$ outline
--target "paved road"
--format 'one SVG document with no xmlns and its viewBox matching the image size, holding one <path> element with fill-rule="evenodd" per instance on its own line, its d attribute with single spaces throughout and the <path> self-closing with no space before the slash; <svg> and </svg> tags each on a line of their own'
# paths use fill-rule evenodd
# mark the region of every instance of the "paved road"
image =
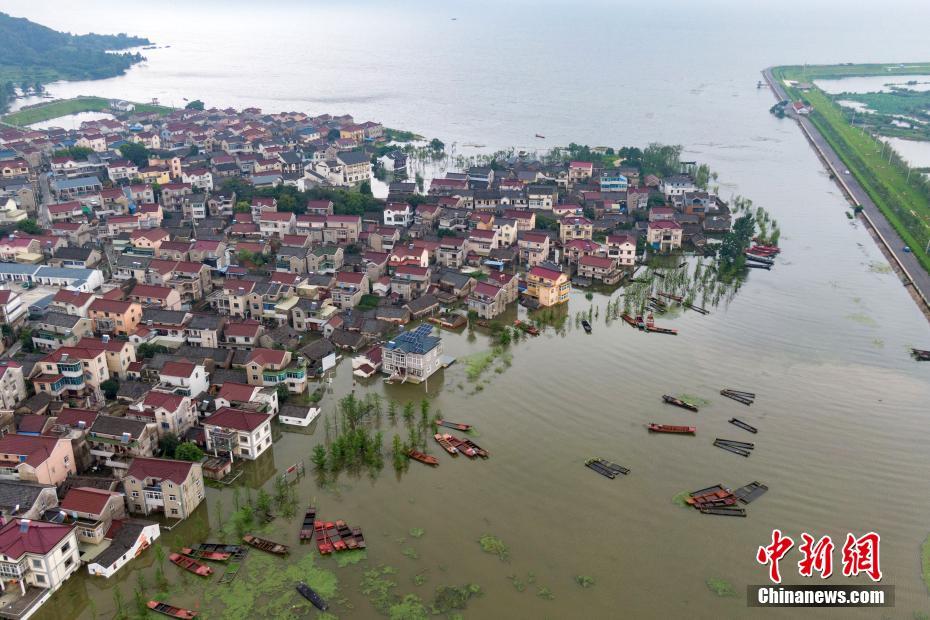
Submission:
<svg viewBox="0 0 930 620">
<path fill-rule="evenodd" d="M 866 221 L 878 235 L 886 251 L 892 255 L 905 278 L 905 286 L 913 286 L 918 296 L 922 298 L 925 312 L 930 309 L 930 275 L 918 261 L 912 252 L 904 252 L 905 243 L 884 216 L 854 176 L 846 173 L 846 166 L 841 159 L 809 119 L 801 115 L 796 115 L 789 107 L 786 111 L 787 115 L 796 120 L 820 154 L 843 191 L 853 203 L 862 205 Z M 774 77 L 769 68 L 762 72 L 778 100 L 788 99 L 783 86 Z M 913 248 L 914 251 L 922 252 L 925 248 Z"/>
</svg>

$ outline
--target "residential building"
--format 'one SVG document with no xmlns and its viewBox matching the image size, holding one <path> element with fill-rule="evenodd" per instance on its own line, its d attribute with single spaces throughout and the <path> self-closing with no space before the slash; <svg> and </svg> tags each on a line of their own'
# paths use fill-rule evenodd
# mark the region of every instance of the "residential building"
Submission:
<svg viewBox="0 0 930 620">
<path fill-rule="evenodd" d="M 112 576 L 127 563 L 139 555 L 154 543 L 160 536 L 160 526 L 156 523 L 131 519 L 115 521 L 105 534 L 105 538 L 109 540 L 109 545 L 100 553 L 88 561 L 88 572 L 92 575 L 108 578 Z"/>
<path fill-rule="evenodd" d="M 194 426 L 198 418 L 197 410 L 191 397 L 185 395 L 156 390 L 151 390 L 142 399 L 130 407 L 126 415 L 135 419 L 156 424 L 156 429 L 160 438 L 169 433 L 181 438 L 187 430 Z"/>
<path fill-rule="evenodd" d="M 137 457 L 133 459 L 125 476 L 122 481 L 130 513 L 148 515 L 152 513 L 161 513 L 172 519 L 186 519 L 204 499 L 204 487 L 201 463 L 165 459 Z"/>
<path fill-rule="evenodd" d="M 62 347 L 37 360 L 36 366 L 41 373 L 32 379 L 36 392 L 44 392 L 54 398 L 83 397 L 87 396 L 97 400 L 101 400 L 100 384 L 110 378 L 105 351 L 101 349 L 93 349 L 81 347 Z"/>
<path fill-rule="evenodd" d="M 672 175 L 661 179 L 659 189 L 664 195 L 667 200 L 675 196 L 681 196 L 687 192 L 693 192 L 698 189 L 694 182 L 693 178 L 689 175 Z"/>
<path fill-rule="evenodd" d="M 154 421 L 146 422 L 125 417 L 118 417 L 106 415 L 98 415 L 90 428 L 86 438 L 90 452 L 97 464 L 111 468 L 116 472 L 123 473 L 128 469 L 133 458 L 138 457 L 152 457 L 157 446 L 158 435 Z"/>
<path fill-rule="evenodd" d="M 518 245 L 518 259 L 520 263 L 530 268 L 544 261 L 548 260 L 550 252 L 550 237 L 543 232 L 529 231 L 518 233 L 517 247 Z"/>
<path fill-rule="evenodd" d="M 0 529 L 0 575 L 4 581 L 5 602 L 4 607 L 12 610 L 13 615 L 7 617 L 27 619 L 72 575 L 81 568 L 81 560 L 74 525 L 67 525 L 15 518 L 6 522 Z"/>
<path fill-rule="evenodd" d="M 660 221 L 649 222 L 647 229 L 647 243 L 655 249 L 661 252 L 667 252 L 681 247 L 683 231 L 681 226 L 678 222 L 662 220 Z"/>
<path fill-rule="evenodd" d="M 607 257 L 614 260 L 621 267 L 631 267 L 635 266 L 637 244 L 634 236 L 625 234 L 617 234 L 615 235 L 608 235 L 606 239 Z"/>
<path fill-rule="evenodd" d="M 5 359 L 0 361 L 0 409 L 9 410 L 15 409 L 16 405 L 27 398 L 27 392 L 22 365 L 18 362 L 13 360 Z"/>
<path fill-rule="evenodd" d="M 305 359 L 299 356 L 293 361 L 291 351 L 263 348 L 255 348 L 250 352 L 245 365 L 248 385 L 268 386 L 275 387 L 279 385 L 286 385 L 289 392 L 298 394 L 304 392 L 307 388 L 307 368 Z"/>
<path fill-rule="evenodd" d="M 578 261 L 578 275 L 593 280 L 597 280 L 609 285 L 617 284 L 622 274 L 618 268 L 615 260 L 604 256 L 590 255 L 580 257 Z"/>
<path fill-rule="evenodd" d="M 527 273 L 527 295 L 537 300 L 540 306 L 553 306 L 567 301 L 571 291 L 571 285 L 567 274 L 563 272 L 538 265 L 531 268 Z"/>
<path fill-rule="evenodd" d="M 600 192 L 627 192 L 629 185 L 628 178 L 617 169 L 604 169 L 600 175 Z"/>
<path fill-rule="evenodd" d="M 95 331 L 105 334 L 113 334 L 128 336 L 135 332 L 142 317 L 142 305 L 136 302 L 97 298 L 89 305 L 88 316 L 94 321 Z"/>
<path fill-rule="evenodd" d="M 229 407 L 222 407 L 203 421 L 207 451 L 217 456 L 221 454 L 228 456 L 232 460 L 238 458 L 255 460 L 272 445 L 271 428 L 272 413 L 253 412 Z"/>
<path fill-rule="evenodd" d="M 106 533 L 115 519 L 121 519 L 125 517 L 125 503 L 122 493 L 91 487 L 71 487 L 61 501 L 60 510 L 68 515 L 68 522 L 74 524 L 79 542 L 89 544 L 99 544 L 103 542 Z"/>
<path fill-rule="evenodd" d="M 432 327 L 428 325 L 422 325 L 412 330 L 404 332 L 382 345 L 382 372 L 390 377 L 398 380 L 419 383 L 426 380 L 442 367 L 442 343 L 440 338 L 432 335 Z"/>
<path fill-rule="evenodd" d="M 71 474 L 76 474 L 75 460 L 70 439 L 57 437 L 8 434 L 0 439 L 0 479 L 9 479 L 48 485 L 59 485 Z"/>
<path fill-rule="evenodd" d="M 582 216 L 566 216 L 560 222 L 560 240 L 563 245 L 568 242 L 577 239 L 592 239 L 593 233 L 593 222 Z"/>
<path fill-rule="evenodd" d="M 32 483 L 9 479 L 0 479 L 0 517 L 4 521 L 15 517 L 32 520 L 40 519 L 45 511 L 57 507 L 59 502 L 55 486 Z"/>
</svg>

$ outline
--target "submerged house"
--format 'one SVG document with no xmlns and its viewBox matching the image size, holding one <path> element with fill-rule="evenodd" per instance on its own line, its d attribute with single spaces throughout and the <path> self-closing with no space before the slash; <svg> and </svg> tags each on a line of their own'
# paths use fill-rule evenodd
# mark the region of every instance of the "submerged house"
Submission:
<svg viewBox="0 0 930 620">
<path fill-rule="evenodd" d="M 439 337 L 431 335 L 432 327 L 428 325 L 422 325 L 414 329 L 403 333 L 382 345 L 382 372 L 392 379 L 417 383 L 427 380 L 430 376 L 442 367 L 442 343 Z"/>
</svg>

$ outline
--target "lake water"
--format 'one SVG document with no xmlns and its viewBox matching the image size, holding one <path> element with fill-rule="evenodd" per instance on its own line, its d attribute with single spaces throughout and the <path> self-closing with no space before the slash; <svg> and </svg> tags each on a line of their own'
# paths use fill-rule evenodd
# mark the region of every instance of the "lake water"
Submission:
<svg viewBox="0 0 930 620">
<path fill-rule="evenodd" d="M 755 85 L 766 65 L 809 62 L 912 61 L 930 58 L 925 29 L 930 9 L 919 3 L 856 7 L 836 1 L 811 5 L 794 1 L 766 10 L 736 2 L 678 3 L 470 3 L 453 8 L 433 3 L 277 3 L 273 8 L 244 2 L 161 3 L 95 2 L 68 5 L 30 0 L 5 2 L 7 11 L 72 31 L 131 31 L 171 47 L 148 52 L 149 60 L 120 78 L 48 86 L 57 97 L 87 94 L 177 104 L 199 97 L 209 104 L 354 114 L 452 143 L 536 149 L 573 142 L 593 144 L 682 143 L 688 158 L 706 162 L 719 174 L 722 196 L 746 195 L 778 218 L 784 251 L 773 272 L 753 271 L 734 298 L 704 317 L 691 312 L 658 320 L 681 331 L 679 336 L 646 335 L 604 319 L 607 295 L 574 293 L 565 311 L 571 316 L 563 329 L 511 345 L 512 365 L 470 382 L 462 362 L 431 379 L 428 394 L 446 417 L 475 424 L 492 459 L 478 463 L 444 457 L 435 471 L 416 465 L 398 479 L 389 466 L 377 478 L 343 476 L 334 490 L 321 489 L 310 475 L 298 485 L 301 505 L 314 498 L 326 519 L 343 518 L 366 529 L 369 560 L 343 569 L 327 558 L 316 565 L 335 569 L 344 603 L 335 606 L 339 617 L 376 617 L 360 588 L 361 572 L 380 563 L 396 567 L 397 591 L 430 599 L 437 585 L 478 583 L 486 594 L 469 602 L 466 618 L 797 617 L 797 612 L 747 610 L 743 591 L 767 575 L 753 558 L 777 526 L 797 539 L 802 530 L 841 539 L 848 532 L 880 531 L 885 583 L 896 585 L 896 619 L 930 611 L 930 599 L 920 576 L 919 546 L 929 533 L 927 492 L 930 368 L 908 358 L 908 346 L 930 347 L 929 325 L 893 274 L 866 230 L 843 214 L 849 208 L 794 124 L 768 114 L 773 96 Z M 111 580 L 71 579 L 37 618 L 110 616 L 116 587 L 130 604 L 137 571 L 124 570 Z M 273 600 L 299 602 L 287 583 L 278 592 L 256 591 L 254 602 L 216 600 L 227 591 L 181 576 L 169 564 L 173 603 L 200 607 L 218 617 L 267 617 Z M 673 495 L 720 482 L 736 487 L 755 479 L 771 486 L 743 520 L 708 517 L 673 505 Z M 324 434 L 321 420 L 311 436 L 286 433 L 244 479 L 249 487 L 270 486 L 274 471 L 306 458 Z M 203 540 L 234 501 L 230 491 L 211 490 L 197 515 L 164 537 L 173 546 Z M 748 460 L 712 447 L 713 437 L 741 438 L 727 420 L 734 414 L 761 428 Z M 443 334 L 447 352 L 460 358 L 490 349 L 488 334 Z M 609 482 L 581 466 L 593 454 L 630 466 L 631 476 Z M 354 387 L 358 394 L 376 392 L 402 402 L 423 397 L 424 387 L 386 386 L 377 380 Z M 671 408 L 660 402 L 663 393 L 688 393 L 711 401 L 698 415 Z M 323 403 L 326 419 L 353 384 L 347 359 Z M 649 436 L 643 426 L 650 421 L 698 425 L 697 437 Z M 269 536 L 296 545 L 291 567 L 311 550 L 297 547 L 298 519 L 276 521 Z M 485 533 L 499 536 L 511 549 L 507 564 L 481 551 L 476 540 Z M 264 558 L 245 568 L 236 585 L 256 584 L 273 572 Z M 758 401 L 748 408 L 716 395 L 725 386 L 758 392 Z M 600 310 L 591 337 L 575 326 L 575 315 L 593 305 Z M 739 596 L 719 599 L 705 587 L 709 577 L 730 581 Z M 874 611 L 805 610 L 804 616 L 874 618 Z M 782 566 L 788 583 L 797 583 L 795 551 Z M 152 553 L 134 561 L 152 584 Z M 584 590 L 573 582 L 577 575 L 592 575 L 597 585 Z M 536 582 L 520 592 L 509 576 L 525 581 L 532 571 Z M 553 601 L 536 595 L 539 585 L 551 589 Z"/>
<path fill-rule="evenodd" d="M 816 85 L 827 93 L 834 94 L 844 93 L 891 92 L 891 86 L 917 91 L 925 91 L 930 90 L 930 75 L 910 75 L 908 76 L 872 76 L 831 79 L 815 80 Z M 908 82 L 916 82 L 912 84 Z"/>
<path fill-rule="evenodd" d="M 900 138 L 885 138 L 904 159 L 911 165 L 915 167 L 930 167 L 930 142 L 908 140 Z"/>
<path fill-rule="evenodd" d="M 82 112 L 68 115 L 32 124 L 30 128 L 42 130 L 55 127 L 70 130 L 80 128 L 81 124 L 85 122 L 93 121 L 110 118 L 114 115 L 104 112 L 91 112 Z"/>
</svg>

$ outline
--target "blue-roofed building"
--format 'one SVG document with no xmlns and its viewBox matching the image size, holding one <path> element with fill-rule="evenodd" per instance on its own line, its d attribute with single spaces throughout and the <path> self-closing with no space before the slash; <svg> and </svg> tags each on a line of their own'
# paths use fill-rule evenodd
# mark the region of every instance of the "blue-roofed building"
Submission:
<svg viewBox="0 0 930 620">
<path fill-rule="evenodd" d="M 382 371 L 392 379 L 404 382 L 409 381 L 416 383 L 424 381 L 442 367 L 442 343 L 440 337 L 432 335 L 433 328 L 429 325 L 422 325 L 412 330 L 404 332 L 382 346 Z"/>
<path fill-rule="evenodd" d="M 628 188 L 628 181 L 627 177 L 619 172 L 619 170 L 611 169 L 602 171 L 600 178 L 600 190 L 603 192 L 625 192 Z"/>
<path fill-rule="evenodd" d="M 51 182 L 52 189 L 60 199 L 71 199 L 99 192 L 102 188 L 102 184 L 96 176 L 82 176 L 73 178 L 54 178 Z"/>
</svg>

